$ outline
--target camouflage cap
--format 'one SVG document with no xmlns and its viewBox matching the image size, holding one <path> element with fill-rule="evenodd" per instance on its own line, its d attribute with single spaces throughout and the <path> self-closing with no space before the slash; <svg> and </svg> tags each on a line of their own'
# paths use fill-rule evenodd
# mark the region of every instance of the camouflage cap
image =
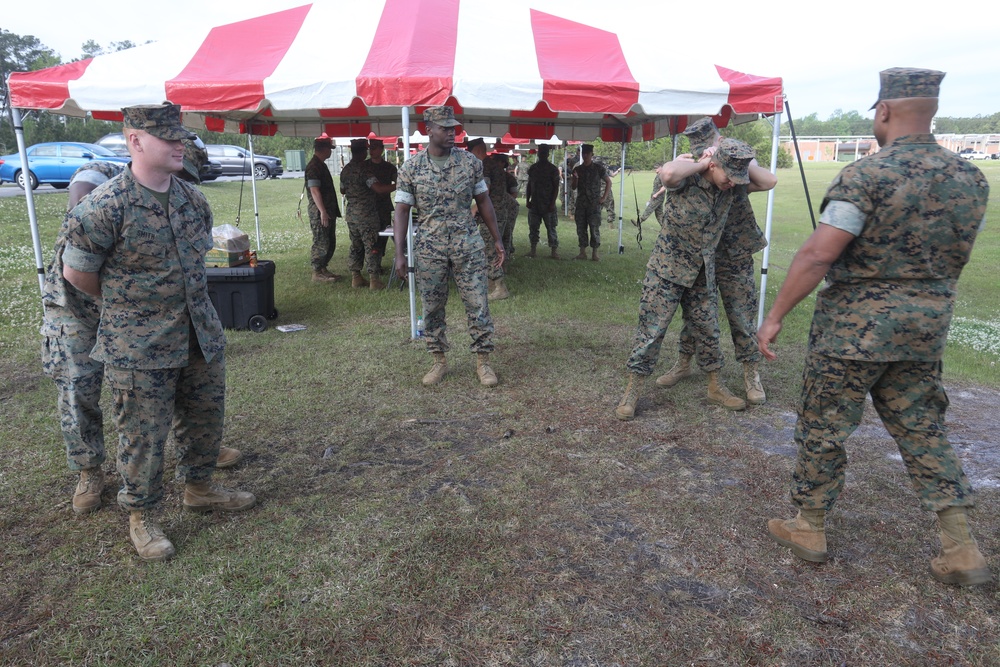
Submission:
<svg viewBox="0 0 1000 667">
<path fill-rule="evenodd" d="M 910 68 L 902 68 L 898 67 L 880 71 L 880 88 L 878 98 L 869 110 L 874 109 L 878 103 L 885 100 L 922 97 L 927 98 L 937 98 L 939 94 L 940 84 L 946 72 L 926 69 Z"/>
<path fill-rule="evenodd" d="M 462 124 L 455 118 L 453 106 L 439 106 L 426 109 L 423 113 L 423 121 L 430 122 L 443 127 L 454 127 Z"/>
<path fill-rule="evenodd" d="M 738 185 L 750 183 L 748 171 L 750 163 L 755 157 L 754 150 L 747 144 L 736 139 L 726 138 L 721 141 L 711 159 L 722 168 L 733 183 Z"/>
<path fill-rule="evenodd" d="M 589 144 L 582 144 L 581 149 L 581 150 L 583 154 L 593 153 L 594 148 L 593 145 Z"/>
<path fill-rule="evenodd" d="M 369 148 L 373 149 L 376 148 L 384 148 L 384 143 L 382 139 L 378 138 L 373 138 L 368 140 L 369 142 Z"/>
<path fill-rule="evenodd" d="M 711 117 L 704 117 L 690 125 L 682 133 L 688 137 L 691 148 L 691 152 L 697 157 L 701 156 L 705 149 L 714 144 L 718 135 L 718 130 Z"/>
<path fill-rule="evenodd" d="M 478 137 L 468 141 L 467 146 L 467 150 L 471 151 L 474 148 L 485 145 L 485 141 L 482 137 Z"/>
<path fill-rule="evenodd" d="M 202 169 L 208 162 L 208 155 L 205 145 L 200 138 L 196 136 L 192 139 L 184 140 L 183 165 L 182 171 L 177 174 L 185 180 L 199 184 L 201 183 L 201 173 Z"/>
<path fill-rule="evenodd" d="M 352 153 L 357 152 L 366 151 L 369 146 L 367 138 L 361 138 L 359 139 L 351 139 L 350 145 Z"/>
<path fill-rule="evenodd" d="M 156 105 L 141 105 L 122 108 L 124 127 L 134 129 L 142 130 L 161 139 L 172 141 L 190 139 L 197 135 L 183 127 L 181 123 L 181 107 L 175 104 L 164 103 Z"/>
</svg>

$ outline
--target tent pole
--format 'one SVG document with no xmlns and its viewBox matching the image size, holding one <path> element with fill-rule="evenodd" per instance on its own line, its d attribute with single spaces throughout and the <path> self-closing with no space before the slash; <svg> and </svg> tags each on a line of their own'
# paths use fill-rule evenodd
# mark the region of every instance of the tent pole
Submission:
<svg viewBox="0 0 1000 667">
<path fill-rule="evenodd" d="M 257 250 L 258 254 L 262 251 L 258 203 L 256 187 L 255 164 L 255 156 L 253 144 L 252 123 L 248 125 L 248 142 L 251 159 L 251 180 L 254 208 L 254 214 L 257 243 Z"/>
<path fill-rule="evenodd" d="M 414 245 L 413 211 L 411 206 L 407 229 L 407 275 L 410 321 L 411 340 L 418 337 L 417 327 L 415 289 L 415 271 L 414 264 L 415 260 Z M 409 106 L 404 106 L 401 110 L 402 133 L 403 139 L 404 161 L 410 160 L 410 129 Z"/>
<path fill-rule="evenodd" d="M 36 210 L 32 189 L 30 185 L 30 167 L 27 155 L 23 127 L 19 111 L 11 105 L 9 108 L 22 167 L 23 179 L 25 183 L 25 194 L 36 264 L 37 275 L 39 286 L 40 294 L 44 294 L 44 275 L 45 271 L 40 240 Z"/>
<path fill-rule="evenodd" d="M 626 143 L 622 140 L 621 147 L 621 159 L 619 172 L 620 176 L 620 184 L 618 226 L 618 255 L 624 254 L 623 237 L 623 217 L 624 195 L 625 162 L 626 158 Z"/>
<path fill-rule="evenodd" d="M 764 249 L 762 258 L 761 281 L 759 293 L 757 328 L 761 326 L 764 317 L 767 276 L 769 261 L 770 242 L 772 226 L 773 211 L 775 188 L 768 191 L 765 225 L 765 238 L 769 244 Z M 780 135 L 781 113 L 779 112 L 774 115 L 775 120 L 773 126 L 770 171 L 772 175 L 776 174 Z"/>
</svg>

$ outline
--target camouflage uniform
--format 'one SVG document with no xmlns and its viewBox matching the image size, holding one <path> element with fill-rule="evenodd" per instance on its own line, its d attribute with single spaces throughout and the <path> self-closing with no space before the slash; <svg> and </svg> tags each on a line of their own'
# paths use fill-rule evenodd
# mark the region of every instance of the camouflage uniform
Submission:
<svg viewBox="0 0 1000 667">
<path fill-rule="evenodd" d="M 768 245 L 764 235 L 757 224 L 749 198 L 744 190 L 736 194 L 715 256 L 715 277 L 729 323 L 737 361 L 745 363 L 758 363 L 761 358 L 756 336 L 757 296 L 753 255 Z M 696 339 L 689 321 L 689 314 L 686 310 L 682 312 L 684 322 L 679 341 L 679 352 L 683 355 L 695 356 L 696 350 Z M 711 361 L 699 358 L 699 366 L 704 368 Z"/>
<path fill-rule="evenodd" d="M 376 194 L 376 209 L 378 217 L 378 231 L 391 230 L 393 217 L 394 205 L 390 194 Z M 376 176 L 379 183 L 386 185 L 394 183 L 397 178 L 397 170 L 396 166 L 384 159 L 377 163 L 368 158 L 365 162 L 366 169 Z M 376 245 L 379 265 L 385 254 L 388 240 L 388 236 L 377 236 Z"/>
<path fill-rule="evenodd" d="M 573 170 L 578 163 L 577 159 L 570 159 L 567 163 L 566 168 L 567 172 L 563 181 L 560 193 L 560 199 L 564 205 L 564 216 L 571 218 L 575 218 L 576 197 L 577 191 L 569 186 Z"/>
<path fill-rule="evenodd" d="M 651 196 L 645 208 L 639 216 L 640 224 L 646 220 L 650 215 L 654 215 L 658 223 L 662 226 L 664 222 L 663 211 L 663 204 L 666 193 L 660 191 L 663 186 L 658 175 L 654 175 Z"/>
<path fill-rule="evenodd" d="M 706 372 L 718 371 L 722 365 L 717 318 L 717 301 L 715 297 L 714 254 L 733 201 L 734 191 L 746 189 L 744 185 L 721 191 L 699 173 L 687 178 L 678 188 L 666 192 L 664 224 L 652 251 L 643 285 L 638 326 L 634 347 L 626 365 L 630 372 L 645 376 L 651 374 L 658 358 L 663 338 L 678 305 L 682 305 L 691 315 L 690 321 L 697 337 L 704 342 L 703 367 Z"/>
<path fill-rule="evenodd" d="M 922 506 L 931 511 L 972 504 L 972 490 L 947 439 L 945 416 L 948 400 L 941 379 L 941 361 L 953 311 L 957 280 L 969 257 L 986 209 L 989 185 L 979 169 L 937 144 L 930 133 L 899 137 L 877 153 L 845 167 L 830 186 L 822 205 L 823 221 L 857 236 L 828 270 L 826 286 L 817 294 L 795 437 L 799 452 L 791 492 L 793 503 L 804 509 L 830 509 L 843 487 L 846 458 L 843 443 L 859 425 L 868 394 L 885 427 L 895 439 Z M 846 220 L 836 205 L 847 201 L 864 221 Z"/>
<path fill-rule="evenodd" d="M 529 177 L 530 166 L 526 158 L 522 156 L 518 160 L 515 169 L 515 174 L 518 190 L 518 197 L 522 197 L 526 195 L 526 188 Z"/>
<path fill-rule="evenodd" d="M 379 258 L 377 246 L 379 223 L 376 194 L 371 187 L 378 179 L 366 166 L 367 162 L 363 160 L 351 160 L 340 172 L 340 188 L 345 197 L 345 219 L 348 226 L 351 242 L 347 269 L 360 272 L 365 267 L 370 275 L 377 275 L 379 271 Z"/>
<path fill-rule="evenodd" d="M 516 177 L 509 170 L 505 172 L 506 182 L 506 208 L 503 218 L 499 220 L 501 236 L 505 250 L 505 266 L 512 260 L 515 254 L 515 249 L 513 243 L 513 236 L 520 205 L 516 195 L 518 185 Z"/>
<path fill-rule="evenodd" d="M 507 193 L 507 173 L 501 164 L 490 156 L 482 161 L 483 175 L 486 182 L 496 217 L 498 230 L 503 239 L 505 216 L 509 214 L 507 208 L 510 197 Z M 505 275 L 503 268 L 498 266 L 496 249 L 490 232 L 483 218 L 477 213 L 475 218 L 479 231 L 484 243 L 487 266 L 487 276 L 489 280 L 501 280 Z"/>
<path fill-rule="evenodd" d="M 334 253 L 336 245 L 336 219 L 341 216 L 335 185 L 327 165 L 314 154 L 305 169 L 305 177 L 308 200 L 308 212 L 313 241 L 311 249 L 311 264 L 313 271 L 320 271 L 326 268 Z M 312 198 L 311 187 L 318 187 L 326 210 L 330 218 L 329 227 L 323 227 L 321 223 L 321 215 Z"/>
<path fill-rule="evenodd" d="M 120 176 L 97 188 L 68 214 L 64 265 L 88 273 L 99 272 L 103 303 L 93 360 L 105 363 L 105 375 L 111 387 L 119 435 L 118 468 L 124 483 L 117 500 L 125 510 L 140 510 L 153 506 L 162 496 L 163 453 L 168 435 L 173 432 L 178 456 L 177 474 L 192 483 L 207 481 L 212 475 L 223 435 L 225 384 L 225 339 L 216 310 L 209 298 L 204 256 L 212 246 L 212 215 L 206 199 L 195 187 L 172 176 L 167 214 L 158 198 L 137 183 L 128 168 Z"/>
<path fill-rule="evenodd" d="M 100 306 L 96 299 L 72 286 L 64 279 L 62 254 L 66 246 L 67 225 L 65 220 L 57 236 L 53 258 L 47 268 L 43 290 L 42 361 L 44 372 L 55 381 L 58 391 L 57 405 L 69 469 L 76 471 L 98 467 L 105 461 L 105 449 L 102 411 L 99 404 L 104 374 L 103 364 L 89 357 L 95 345 L 100 315 Z M 81 166 L 72 176 L 71 183 L 85 182 L 98 186 L 123 172 L 124 164 L 98 161 L 91 161 Z"/>
<path fill-rule="evenodd" d="M 594 161 L 590 165 L 579 164 L 573 171 L 577 176 L 577 180 L 575 211 L 574 215 L 578 234 L 578 244 L 580 248 L 590 247 L 595 249 L 600 246 L 600 217 L 602 209 L 600 202 L 602 190 L 605 186 L 604 180 L 608 173 L 604 166 Z"/>
<path fill-rule="evenodd" d="M 527 197 L 528 207 L 529 240 L 533 248 L 539 241 L 540 224 L 544 221 L 547 233 L 547 241 L 549 246 L 554 249 L 558 247 L 558 239 L 556 230 L 558 218 L 554 200 L 558 193 L 560 183 L 558 168 L 546 159 L 540 159 L 528 169 L 528 182 L 527 191 L 531 195 Z"/>
<path fill-rule="evenodd" d="M 487 192 L 487 186 L 483 178 L 483 163 L 470 152 L 453 148 L 444 166 L 436 165 L 425 149 L 402 165 L 399 171 L 395 202 L 413 206 L 414 222 L 414 258 L 417 281 L 421 291 L 427 348 L 431 353 L 446 352 L 449 348 L 446 336 L 445 308 L 447 303 L 449 270 L 453 275 L 466 311 L 472 352 L 492 353 L 494 328 L 487 300 L 486 255 L 482 236 L 471 213 L 471 204 L 475 195 Z"/>
<path fill-rule="evenodd" d="M 609 188 L 606 183 L 602 179 L 601 186 L 601 196 L 604 196 L 605 190 L 609 190 L 605 199 L 602 207 L 605 212 L 609 226 L 615 226 L 617 219 L 617 211 L 615 207 L 615 203 L 613 187 Z"/>
</svg>

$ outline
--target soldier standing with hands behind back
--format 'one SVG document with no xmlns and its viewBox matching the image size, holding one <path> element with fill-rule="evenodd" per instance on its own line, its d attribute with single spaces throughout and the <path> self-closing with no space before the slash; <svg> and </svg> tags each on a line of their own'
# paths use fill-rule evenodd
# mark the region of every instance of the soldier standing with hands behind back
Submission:
<svg viewBox="0 0 1000 667">
<path fill-rule="evenodd" d="M 334 140 L 324 134 L 314 140 L 314 154 L 305 168 L 305 184 L 309 195 L 308 208 L 309 223 L 312 232 L 311 261 L 314 282 L 333 282 L 339 280 L 342 276 L 330 272 L 327 267 L 334 253 L 336 246 L 336 219 L 341 216 L 335 185 L 326 162 L 332 154 Z"/>
<path fill-rule="evenodd" d="M 989 186 L 980 169 L 939 145 L 930 131 L 944 72 L 897 67 L 881 72 L 873 129 L 881 150 L 844 168 L 831 185 L 821 206 L 821 223 L 798 252 L 758 335 L 762 354 L 772 361 L 777 355 L 770 349 L 781 329 L 782 319 L 826 277 L 827 285 L 817 293 L 795 436 L 799 451 L 790 494 L 799 515 L 789 520 L 772 519 L 767 524 L 771 537 L 804 561 L 826 562 L 825 516 L 844 486 L 846 463 L 845 441 L 861 422 L 867 394 L 896 445 L 924 510 L 938 513 L 941 553 L 930 562 L 930 575 L 947 584 L 970 585 L 986 583 L 992 576 L 968 528 L 967 509 L 973 505 L 971 487 L 948 440 L 945 422 L 948 399 L 942 383 L 942 357 L 956 297 L 956 284 L 985 220 Z"/>
</svg>

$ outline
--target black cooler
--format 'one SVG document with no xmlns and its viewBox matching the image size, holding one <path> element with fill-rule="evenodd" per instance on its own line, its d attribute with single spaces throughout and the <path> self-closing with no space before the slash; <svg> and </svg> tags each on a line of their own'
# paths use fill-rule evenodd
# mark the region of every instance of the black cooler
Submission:
<svg viewBox="0 0 1000 667">
<path fill-rule="evenodd" d="M 217 311 L 224 328 L 261 332 L 267 329 L 269 320 L 277 319 L 278 313 L 274 305 L 274 285 L 275 265 L 273 261 L 259 260 L 255 267 L 248 265 L 229 267 L 207 268 L 208 289 L 210 298 Z"/>
</svg>

